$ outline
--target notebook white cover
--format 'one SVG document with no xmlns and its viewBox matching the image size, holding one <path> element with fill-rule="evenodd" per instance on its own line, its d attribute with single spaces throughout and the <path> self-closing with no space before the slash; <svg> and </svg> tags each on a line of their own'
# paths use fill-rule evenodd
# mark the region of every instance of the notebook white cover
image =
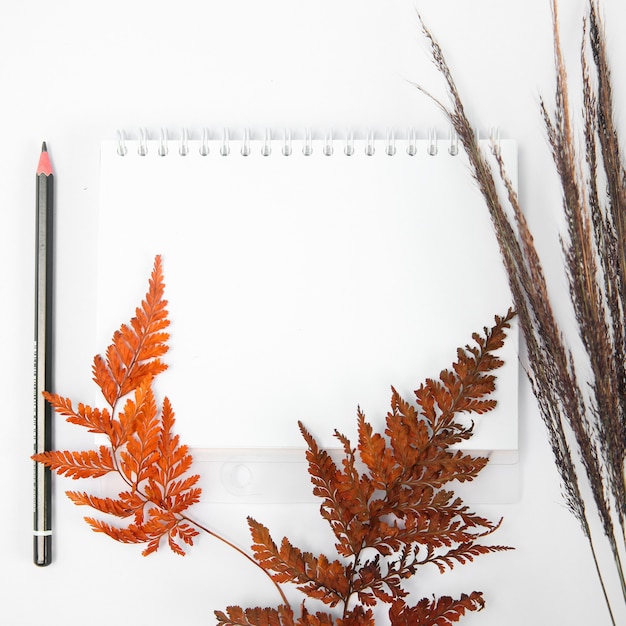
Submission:
<svg viewBox="0 0 626 626">
<path fill-rule="evenodd" d="M 98 263 L 97 344 L 103 352 L 116 328 L 128 321 L 145 292 L 155 255 L 162 255 L 171 322 L 169 369 L 158 378 L 157 393 L 171 399 L 182 440 L 195 448 L 266 451 L 304 447 L 296 422 L 300 419 L 323 446 L 336 447 L 335 428 L 356 442 L 356 412 L 359 405 L 376 428 L 383 429 L 392 385 L 408 400 L 425 377 L 435 377 L 456 358 L 456 348 L 471 341 L 471 333 L 492 325 L 495 314 L 505 314 L 512 301 L 487 210 L 471 177 L 464 153 L 452 157 L 442 141 L 435 156 L 428 154 L 428 141 L 418 141 L 413 157 L 398 140 L 394 156 L 387 155 L 383 140 L 372 143 L 374 154 L 366 155 L 365 142 L 355 141 L 353 154 L 347 157 L 338 141 L 331 157 L 323 154 L 324 142 L 311 141 L 312 154 L 304 156 L 301 142 L 293 142 L 291 156 L 283 156 L 280 141 L 270 142 L 271 154 L 263 156 L 261 142 L 250 141 L 250 155 L 242 156 L 239 141 L 231 141 L 229 156 L 220 155 L 221 141 L 210 141 L 208 155 L 200 154 L 200 141 L 188 142 L 189 153 L 181 157 L 176 142 L 170 142 L 167 156 L 160 155 L 158 141 L 147 141 L 147 155 L 138 155 L 138 142 L 126 141 L 127 155 L 119 156 L 117 140 L 102 143 Z M 517 447 L 517 337 L 515 325 L 501 354 L 507 365 L 497 373 L 497 410 L 475 417 L 475 435 L 465 446 L 477 450 L 515 451 Z M 502 139 L 501 150 L 514 182 L 517 170 L 516 143 Z"/>
</svg>

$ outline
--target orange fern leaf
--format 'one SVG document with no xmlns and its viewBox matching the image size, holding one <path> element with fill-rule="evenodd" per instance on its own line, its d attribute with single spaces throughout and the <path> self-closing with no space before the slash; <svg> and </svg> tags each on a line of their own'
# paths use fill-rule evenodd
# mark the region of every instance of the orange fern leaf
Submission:
<svg viewBox="0 0 626 626">
<path fill-rule="evenodd" d="M 175 553 L 184 554 L 181 544 L 191 545 L 198 532 L 185 513 L 188 508 L 199 501 L 201 490 L 195 486 L 200 476 L 187 476 L 193 460 L 186 446 L 180 445 L 178 436 L 173 434 L 174 413 L 167 397 L 160 412 L 152 388 L 154 377 L 167 367 L 161 360 L 167 349 L 168 334 L 164 330 L 170 324 L 167 315 L 161 259 L 157 255 L 146 295 L 132 320 L 115 333 L 105 358 L 98 356 L 94 359 L 93 376 L 109 405 L 108 409 L 97 409 L 80 403 L 75 410 L 71 400 L 57 394 L 46 393 L 45 397 L 57 412 L 71 422 L 108 437 L 110 446 L 84 452 L 46 452 L 32 457 L 59 474 L 77 478 L 98 478 L 110 472 L 117 472 L 129 489 L 118 494 L 117 498 L 101 498 L 82 492 L 68 491 L 67 495 L 76 504 L 122 519 L 132 517 L 133 521 L 123 528 L 89 517 L 85 518 L 94 531 L 103 533 L 123 543 L 145 543 L 144 555 L 156 551 L 164 538 Z M 123 398 L 125 403 L 120 411 L 118 404 Z"/>
<path fill-rule="evenodd" d="M 116 422 L 118 426 L 112 445 L 116 448 L 124 443 L 124 447 L 120 452 L 120 469 L 135 489 L 144 481 L 156 474 L 155 463 L 157 459 L 157 449 L 160 423 L 154 395 L 150 384 L 151 380 L 147 379 L 135 390 L 134 399 L 128 399 Z"/>
<path fill-rule="evenodd" d="M 146 492 L 154 502 L 158 502 L 160 507 L 174 514 L 181 514 L 190 506 L 198 502 L 201 494 L 200 488 L 194 488 L 199 479 L 199 475 L 184 476 L 191 467 L 194 458 L 189 454 L 187 446 L 179 444 L 179 437 L 171 432 L 175 423 L 174 412 L 167 396 L 163 403 L 159 428 L 155 435 L 153 455 L 151 459 L 149 483 L 145 488 Z"/>
<path fill-rule="evenodd" d="M 338 561 L 331 561 L 323 555 L 316 557 L 308 552 L 304 552 L 293 546 L 286 537 L 282 539 L 280 550 L 272 539 L 267 528 L 252 518 L 247 518 L 250 527 L 254 543 L 252 548 L 256 558 L 263 566 L 272 573 L 272 577 L 278 582 L 294 582 L 300 590 L 305 592 L 307 596 L 322 600 L 325 603 L 334 606 L 344 598 L 350 587 L 349 578 L 346 572 L 346 567 Z"/>
<path fill-rule="evenodd" d="M 85 520 L 95 532 L 101 532 L 121 543 L 129 543 L 131 544 L 144 543 L 152 542 L 155 538 L 153 534 L 146 530 L 144 526 L 135 524 L 130 524 L 126 527 L 122 528 L 116 527 L 102 520 L 89 517 L 84 517 Z M 155 537 L 160 540 L 161 535 L 160 533 Z"/>
<path fill-rule="evenodd" d="M 359 452 L 361 460 L 367 467 L 372 478 L 372 486 L 376 489 L 383 489 L 387 485 L 392 484 L 398 480 L 402 474 L 402 468 L 392 450 L 388 449 L 386 439 L 380 433 L 374 433 L 372 426 L 366 422 L 364 413 L 358 408 L 358 415 Z M 411 466 L 415 459 L 411 459 Z"/>
<path fill-rule="evenodd" d="M 243 609 L 237 606 L 228 606 L 225 613 L 221 611 L 215 611 L 215 615 L 217 619 L 217 623 L 223 626 L 295 626 L 293 619 L 293 612 L 289 606 L 281 605 L 278 609 L 270 608 L 253 608 Z"/>
<path fill-rule="evenodd" d="M 478 544 L 469 541 L 452 548 L 447 552 L 429 559 L 429 561 L 435 564 L 442 574 L 446 569 L 446 565 L 450 570 L 457 564 L 463 564 L 473 561 L 475 557 L 491 553 L 511 550 L 512 548 L 508 546 L 492 545 L 487 546 Z"/>
<path fill-rule="evenodd" d="M 190 546 L 198 532 L 183 515 L 186 509 L 200 500 L 201 489 L 194 486 L 199 479 L 199 475 L 183 476 L 193 462 L 185 446 L 178 446 L 178 438 L 170 432 L 174 425 L 174 413 L 167 398 L 159 417 L 149 379 L 144 381 L 135 391 L 135 399 L 126 401 L 125 411 L 134 415 L 135 430 L 120 452 L 119 471 L 127 483 L 132 486 L 131 496 L 140 498 L 144 506 L 134 506 L 135 522 L 124 529 L 115 528 L 108 524 L 90 520 L 92 528 L 124 543 L 148 543 L 142 554 L 147 555 L 157 550 L 162 539 L 166 539 L 171 551 L 184 556 L 184 551 L 178 540 Z M 122 503 L 129 504 L 123 493 L 119 495 Z"/>
<path fill-rule="evenodd" d="M 79 403 L 76 410 L 74 408 L 72 402 L 69 398 L 64 398 L 58 394 L 54 394 L 44 391 L 43 394 L 45 398 L 51 405 L 56 412 L 65 417 L 68 422 L 87 428 L 89 432 L 107 435 L 109 438 L 112 433 L 112 418 L 110 412 L 106 408 L 101 410 Z"/>
<path fill-rule="evenodd" d="M 163 488 L 163 495 L 165 499 L 179 495 L 182 491 L 186 491 L 199 480 L 199 476 L 195 475 L 182 481 L 176 480 L 187 472 L 191 467 L 193 460 L 186 445 L 180 445 L 179 436 L 172 433 L 175 422 L 175 415 L 170 402 L 166 396 L 163 404 L 157 448 L 158 457 L 156 465 L 156 479 Z"/>
<path fill-rule="evenodd" d="M 303 605 L 300 617 L 296 620 L 296 626 L 334 626 L 336 622 L 331 614 L 319 611 L 313 614 L 308 611 Z"/>
<path fill-rule="evenodd" d="M 380 554 L 374 559 L 365 563 L 359 570 L 353 584 L 354 590 L 360 598 L 369 598 L 368 601 L 361 600 L 365 604 L 373 605 L 378 600 L 387 603 L 409 595 L 402 585 L 403 581 L 413 575 L 416 570 L 413 555 L 409 547 L 405 547 L 397 552 L 397 560 L 389 562 L 382 569 L 380 565 Z"/>
<path fill-rule="evenodd" d="M 376 433 L 359 407 L 357 414 L 358 444 L 354 449 L 347 437 L 335 431 L 343 452 L 341 465 L 335 462 L 328 451 L 321 448 L 311 433 L 299 422 L 299 426 L 307 447 L 306 455 L 314 494 L 321 499 L 320 514 L 329 524 L 337 540 L 335 547 L 344 561 L 332 561 L 324 554 L 317 555 L 300 550 L 285 537 L 278 547 L 266 527 L 249 517 L 249 524 L 253 541 L 252 550 L 257 561 L 279 583 L 292 583 L 307 596 L 333 607 L 343 605 L 342 618 L 334 618 L 328 613 L 309 614 L 304 607 L 295 625 L 374 626 L 372 607 L 380 602 L 392 604 L 390 615 L 394 624 L 445 626 L 456 621 L 467 611 L 480 610 L 483 596 L 476 592 L 456 600 L 446 597 L 423 601 L 409 608 L 403 600 L 408 594 L 405 583 L 422 566 L 431 563 L 441 571 L 472 561 L 477 556 L 511 549 L 505 546 L 479 544 L 478 540 L 494 532 L 500 525 L 472 512 L 453 491 L 442 488 L 450 481 L 472 480 L 485 466 L 488 461 L 451 448 L 452 444 L 471 437 L 473 428 L 456 419 L 463 412 L 481 413 L 492 409 L 496 402 L 488 396 L 495 390 L 495 370 L 503 364 L 492 352 L 501 346 L 513 314 L 510 310 L 505 317 L 496 317 L 494 326 L 474 338 L 476 344 L 459 351 L 451 369 L 442 371 L 438 379 L 429 379 L 415 392 L 416 406 L 404 399 L 394 388 L 384 433 Z M 248 624 L 249 616 L 241 608 L 229 615 L 232 624 Z"/>
<path fill-rule="evenodd" d="M 339 470 L 328 452 L 320 448 L 315 439 L 306 429 L 300 421 L 299 427 L 307 444 L 306 458 L 308 462 L 311 481 L 314 486 L 313 494 L 323 499 L 320 510 L 322 517 L 328 521 L 338 541 L 337 548 L 340 554 L 348 557 L 354 555 L 359 549 L 363 542 L 362 529 L 358 521 L 358 515 L 364 512 L 364 508 L 362 488 L 366 489 L 355 476 L 350 477 Z M 351 488 L 356 488 L 359 494 L 350 494 Z M 344 439 L 344 449 L 350 444 Z M 373 489 L 370 484 L 369 492 L 370 496 Z"/>
<path fill-rule="evenodd" d="M 495 370 L 503 364 L 492 352 L 501 346 L 512 315 L 511 311 L 482 336 L 474 334 L 475 345 L 459 350 L 452 368 L 441 372 L 438 379 L 428 379 L 415 391 L 416 407 L 393 390 L 384 433 L 376 433 L 358 408 L 358 444 L 354 449 L 346 436 L 335 431 L 344 455 L 339 466 L 300 422 L 299 426 L 307 445 L 306 455 L 314 494 L 322 499 L 320 510 L 338 540 L 335 546 L 343 561 L 301 550 L 284 537 L 278 547 L 265 526 L 248 517 L 254 561 L 274 582 L 283 602 L 278 608 L 242 608 L 234 605 L 215 613 L 219 624 L 237 626 L 374 626 L 372 607 L 379 602 L 389 603 L 391 623 L 442 626 L 456 622 L 465 612 L 482 609 L 482 594 L 475 592 L 456 600 L 446 597 L 421 601 L 414 607 L 406 606 L 404 581 L 429 562 L 442 570 L 472 561 L 477 556 L 510 548 L 479 545 L 476 540 L 493 532 L 499 525 L 471 512 L 453 493 L 441 487 L 451 480 L 472 480 L 487 462 L 449 447 L 472 436 L 472 427 L 456 419 L 460 413 L 481 413 L 494 408 Z M 187 509 L 200 500 L 199 475 L 189 475 L 193 458 L 174 432 L 175 414 L 167 396 L 159 411 L 152 387 L 154 377 L 167 367 L 161 359 L 167 350 L 167 315 L 161 259 L 156 257 L 147 294 L 129 324 L 118 329 L 104 355 L 95 357 L 91 372 L 110 408 L 99 409 L 80 404 L 75 410 L 71 400 L 52 393 L 45 397 L 66 420 L 108 437 L 110 446 L 84 452 L 47 452 L 33 457 L 60 474 L 75 478 L 91 478 L 117 471 L 128 488 L 114 498 L 94 496 L 84 492 L 66 492 L 74 503 L 124 521 L 125 527 L 90 517 L 84 518 L 93 530 L 124 543 L 144 545 L 143 555 L 152 554 L 165 541 L 174 553 L 183 555 L 202 527 L 186 516 Z M 278 583 L 292 583 L 304 594 L 332 608 L 343 605 L 341 618 L 326 612 L 309 613 L 303 602 L 297 620 Z"/>
<path fill-rule="evenodd" d="M 112 343 L 106 351 L 106 359 L 99 355 L 94 358 L 93 369 L 93 378 L 109 405 L 114 408 L 119 399 L 138 387 L 146 377 L 154 377 L 166 369 L 167 365 L 159 359 L 168 351 L 167 341 L 170 335 L 163 330 L 169 326 L 166 307 L 168 302 L 163 299 L 165 285 L 162 271 L 161 256 L 156 256 L 148 291 L 143 301 L 128 325 L 124 324 L 114 334 Z"/>
<path fill-rule="evenodd" d="M 483 413 L 496 407 L 493 399 L 480 399 L 494 391 L 496 378 L 490 373 L 503 365 L 503 361 L 494 356 L 493 352 L 502 346 L 506 335 L 505 330 L 510 327 L 509 322 L 516 314 L 510 309 L 505 317 L 496 316 L 495 325 L 490 329 L 484 328 L 485 338 L 474 332 L 473 338 L 478 346 L 468 346 L 457 351 L 457 360 L 453 365 L 452 370 L 445 370 L 441 372 L 439 381 L 428 379 L 415 392 L 416 398 L 435 435 L 444 436 L 447 445 L 451 445 L 471 436 L 471 429 L 459 424 L 454 421 L 455 414 L 463 412 Z"/>
<path fill-rule="evenodd" d="M 107 447 L 101 446 L 98 451 L 92 450 L 78 452 L 66 451 L 46 451 L 32 456 L 33 460 L 40 462 L 58 474 L 67 476 L 75 479 L 84 478 L 98 478 L 116 470 L 112 455 Z"/>
<path fill-rule="evenodd" d="M 409 607 L 402 601 L 395 602 L 390 608 L 389 615 L 392 626 L 448 626 L 457 621 L 468 611 L 480 611 L 484 606 L 483 594 L 479 592 L 474 592 L 468 595 L 464 594 L 456 600 L 448 596 L 444 596 L 437 599 L 430 600 L 426 597 L 413 607 Z"/>
<path fill-rule="evenodd" d="M 336 622 L 337 626 L 375 626 L 375 621 L 371 609 L 364 609 L 358 605 L 351 610 L 349 610 L 343 618 L 339 618 Z"/>
<path fill-rule="evenodd" d="M 137 494 L 127 494 L 124 498 L 122 493 L 118 499 L 97 497 L 83 492 L 66 491 L 66 494 L 72 502 L 80 506 L 88 506 L 98 511 L 122 518 L 125 518 L 135 514 L 138 509 L 142 509 L 145 503 Z"/>
<path fill-rule="evenodd" d="M 148 544 L 141 554 L 145 556 L 157 551 L 163 538 L 166 537 L 170 550 L 184 557 L 185 553 L 175 539 L 180 538 L 185 544 L 192 545 L 194 537 L 198 535 L 198 531 L 188 523 L 182 521 L 176 517 L 162 512 L 157 509 L 151 509 L 149 513 L 149 519 L 141 524 L 132 523 L 123 528 L 114 526 L 102 520 L 89 517 L 84 518 L 95 532 L 101 532 L 121 543 L 136 544 Z"/>
</svg>

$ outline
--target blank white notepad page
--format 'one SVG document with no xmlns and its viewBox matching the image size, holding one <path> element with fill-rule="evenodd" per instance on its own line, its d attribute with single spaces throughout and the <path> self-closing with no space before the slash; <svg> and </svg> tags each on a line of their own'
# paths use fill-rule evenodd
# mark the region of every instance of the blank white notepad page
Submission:
<svg viewBox="0 0 626 626">
<path fill-rule="evenodd" d="M 384 142 L 374 142 L 374 155 L 366 155 L 365 143 L 356 141 L 354 155 L 346 156 L 337 141 L 333 156 L 324 155 L 322 142 L 313 141 L 309 157 L 294 140 L 292 154 L 284 157 L 276 141 L 269 156 L 261 154 L 261 142 L 250 141 L 250 155 L 241 156 L 239 142 L 231 141 L 229 156 L 220 155 L 221 142 L 209 142 L 209 154 L 201 155 L 199 142 L 189 141 L 189 153 L 182 157 L 173 141 L 166 156 L 159 155 L 159 142 L 147 141 L 147 155 L 138 155 L 138 142 L 126 141 L 127 155 L 119 156 L 117 141 L 102 144 L 98 292 L 98 345 L 103 352 L 114 330 L 129 319 L 145 293 L 155 255 L 162 255 L 171 322 L 169 369 L 158 378 L 157 392 L 171 399 L 182 440 L 197 448 L 242 449 L 303 448 L 297 423 L 300 419 L 323 445 L 336 447 L 335 428 L 356 442 L 356 412 L 359 405 L 376 428 L 383 428 L 392 385 L 409 400 L 425 376 L 435 377 L 456 358 L 456 349 L 511 306 L 511 298 L 487 210 L 469 172 L 464 154 L 450 155 L 442 141 L 435 156 L 428 154 L 426 141 L 417 141 L 417 153 L 411 157 L 399 141 L 394 156 L 386 155 Z M 466 446 L 477 450 L 515 450 L 517 446 L 517 340 L 515 330 L 501 354 L 508 364 L 498 373 L 497 410 L 475 418 L 475 435 Z M 510 173 L 516 174 L 516 154 L 514 142 L 500 142 Z"/>
</svg>

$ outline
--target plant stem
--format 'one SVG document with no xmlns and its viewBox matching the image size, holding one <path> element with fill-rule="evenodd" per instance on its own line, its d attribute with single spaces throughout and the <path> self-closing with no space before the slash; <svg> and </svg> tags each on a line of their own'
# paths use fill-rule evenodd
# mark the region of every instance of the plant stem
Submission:
<svg viewBox="0 0 626 626">
<path fill-rule="evenodd" d="M 269 571 L 268 571 L 251 556 L 235 544 L 231 542 L 224 537 L 206 527 L 189 517 L 181 514 L 180 518 L 190 523 L 216 539 L 222 542 L 240 554 L 257 567 L 269 578 L 279 594 L 284 605 L 288 607 L 289 603 L 281 587 L 272 577 Z"/>
<path fill-rule="evenodd" d="M 187 516 L 180 514 L 178 516 L 180 520 L 184 520 L 222 542 L 243 556 L 262 571 L 272 582 L 279 594 L 284 605 L 290 606 L 279 584 L 275 581 L 267 570 L 247 553 L 235 544 L 229 541 L 224 537 L 206 527 L 198 522 Z M 128 485 L 148 503 L 161 508 L 158 503 L 153 501 L 139 489 L 137 484 L 128 477 L 122 470 L 117 461 L 117 448 L 111 446 L 112 455 L 117 472 Z"/>
<path fill-rule="evenodd" d="M 614 540 L 612 542 L 612 550 L 615 563 L 616 567 L 619 577 L 621 588 L 624 600 L 626 601 L 626 581 L 624 575 L 624 570 L 621 558 L 619 554 L 618 548 Z"/>
<path fill-rule="evenodd" d="M 616 622 L 613 613 L 603 577 L 596 553 L 589 526 L 586 518 L 584 518 L 583 525 L 583 532 L 587 537 L 594 564 L 601 587 L 612 624 L 616 626 Z M 615 550 L 613 550 L 614 558 L 615 556 Z M 623 577 L 621 574 L 620 577 L 623 581 Z M 619 566 L 617 570 L 620 570 Z"/>
</svg>

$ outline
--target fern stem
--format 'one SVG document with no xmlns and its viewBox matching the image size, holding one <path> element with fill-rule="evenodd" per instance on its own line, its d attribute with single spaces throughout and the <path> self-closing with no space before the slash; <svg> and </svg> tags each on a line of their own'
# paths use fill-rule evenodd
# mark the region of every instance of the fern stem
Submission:
<svg viewBox="0 0 626 626">
<path fill-rule="evenodd" d="M 251 556 L 238 546 L 227 539 L 191 518 L 182 514 L 178 514 L 179 520 L 184 520 L 218 540 L 237 552 L 261 570 L 270 580 L 281 597 L 282 603 L 286 606 L 290 606 L 286 597 L 280 585 L 275 581 L 267 570 Z M 126 476 L 119 465 L 117 459 L 116 448 L 111 447 L 114 464 L 118 473 L 125 482 L 148 503 L 161 508 L 158 503 L 152 500 L 138 488 L 137 484 Z"/>
<path fill-rule="evenodd" d="M 219 534 L 213 531 L 194 520 L 193 519 L 181 514 L 180 517 L 186 521 L 192 524 L 209 535 L 220 541 L 237 552 L 261 570 L 270 580 L 276 589 L 280 596 L 283 604 L 288 608 L 290 605 L 281 587 L 272 577 L 269 571 L 267 570 L 250 555 L 238 546 Z"/>
<path fill-rule="evenodd" d="M 182 514 L 178 514 L 179 520 L 184 520 L 188 522 L 209 535 L 222 542 L 237 552 L 261 570 L 272 582 L 279 594 L 284 605 L 289 607 L 289 604 L 280 585 L 274 580 L 268 571 L 245 551 L 235 544 L 191 518 Z M 125 473 L 120 468 L 117 460 L 116 449 L 112 447 L 113 455 L 113 459 L 118 473 L 125 482 L 148 503 L 161 508 L 158 503 L 154 502 L 139 489 L 137 484 L 127 477 Z"/>
</svg>

